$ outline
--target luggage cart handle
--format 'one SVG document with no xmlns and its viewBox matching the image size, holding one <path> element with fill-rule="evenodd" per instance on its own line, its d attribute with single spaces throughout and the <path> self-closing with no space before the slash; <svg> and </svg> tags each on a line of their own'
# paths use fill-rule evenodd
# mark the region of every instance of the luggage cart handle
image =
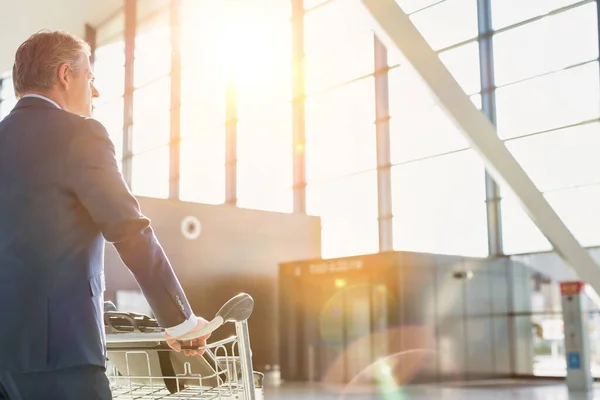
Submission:
<svg viewBox="0 0 600 400">
<path fill-rule="evenodd" d="M 225 323 L 230 322 L 236 323 L 246 321 L 252 313 L 254 306 L 254 301 L 252 297 L 245 293 L 240 293 L 229 300 L 221 307 L 214 317 L 203 329 L 176 338 L 181 341 L 190 340 L 208 335 L 216 330 Z M 148 342 L 165 341 L 165 333 L 157 332 L 155 333 L 114 333 L 107 336 L 107 342 L 123 343 L 124 342 Z"/>
<path fill-rule="evenodd" d="M 204 328 L 199 331 L 184 335 L 178 338 L 178 340 L 190 340 L 201 337 L 213 332 L 225 323 L 230 322 L 242 322 L 247 320 L 253 312 L 254 302 L 253 298 L 249 295 L 245 293 L 240 293 L 229 300 L 220 308 L 215 317 Z"/>
</svg>

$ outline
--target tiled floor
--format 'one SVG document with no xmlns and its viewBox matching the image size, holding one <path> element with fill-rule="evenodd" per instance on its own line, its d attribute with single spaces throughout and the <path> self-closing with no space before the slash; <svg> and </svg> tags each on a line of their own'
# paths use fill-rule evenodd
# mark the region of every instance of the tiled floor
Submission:
<svg viewBox="0 0 600 400">
<path fill-rule="evenodd" d="M 404 388 L 383 390 L 366 388 L 358 389 L 351 393 L 341 393 L 344 388 L 294 383 L 284 384 L 279 387 L 265 387 L 265 400 L 279 399 L 284 400 L 419 400 L 549 400 L 585 400 L 600 399 L 600 385 L 596 385 L 591 393 L 570 393 L 561 381 L 488 381 L 469 385 L 458 385 L 454 384 L 438 385 L 409 386 Z"/>
</svg>

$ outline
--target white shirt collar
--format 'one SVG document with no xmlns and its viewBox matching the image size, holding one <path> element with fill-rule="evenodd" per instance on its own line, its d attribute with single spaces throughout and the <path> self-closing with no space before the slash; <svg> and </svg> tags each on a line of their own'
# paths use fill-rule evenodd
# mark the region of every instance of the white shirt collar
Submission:
<svg viewBox="0 0 600 400">
<path fill-rule="evenodd" d="M 42 99 L 47 101 L 51 103 L 55 106 L 60 109 L 62 109 L 56 102 L 49 98 L 38 94 L 26 94 L 21 98 L 30 97 L 34 97 Z"/>
</svg>

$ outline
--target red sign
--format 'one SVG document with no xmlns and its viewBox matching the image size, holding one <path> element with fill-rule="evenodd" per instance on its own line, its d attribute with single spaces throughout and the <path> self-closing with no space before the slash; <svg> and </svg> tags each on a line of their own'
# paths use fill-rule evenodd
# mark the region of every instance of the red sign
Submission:
<svg viewBox="0 0 600 400">
<path fill-rule="evenodd" d="M 580 281 L 573 281 L 571 282 L 562 282 L 560 283 L 560 287 L 561 295 L 573 295 L 580 294 L 583 290 L 585 286 L 585 283 Z"/>
</svg>

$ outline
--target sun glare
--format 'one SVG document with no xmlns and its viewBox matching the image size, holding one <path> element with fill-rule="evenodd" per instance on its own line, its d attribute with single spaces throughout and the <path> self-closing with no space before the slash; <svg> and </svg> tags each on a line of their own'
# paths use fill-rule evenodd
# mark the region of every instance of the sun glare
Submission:
<svg viewBox="0 0 600 400">
<path fill-rule="evenodd" d="M 217 2 L 191 4 L 185 8 L 184 23 L 187 27 L 183 45 L 184 51 L 195 53 L 186 55 L 200 62 L 203 57 L 210 57 L 213 64 L 223 78 L 234 78 L 239 84 L 248 85 L 262 81 L 277 70 L 271 67 L 277 63 L 279 58 L 291 59 L 290 50 L 289 35 L 281 35 L 281 28 L 284 24 L 285 18 L 280 21 L 258 7 L 253 3 L 236 0 L 225 0 Z M 285 27 L 290 26 L 286 22 Z"/>
<path fill-rule="evenodd" d="M 222 108 L 218 116 L 209 115 L 199 120 L 191 138 L 196 141 L 202 141 L 209 133 L 204 127 L 208 118 L 221 127 L 210 131 L 224 142 L 225 108 L 226 98 L 216 97 L 202 88 L 214 88 L 215 92 L 228 93 L 228 102 L 235 98 L 235 115 L 228 114 L 228 118 L 237 118 L 236 137 L 238 176 L 238 205 L 243 207 L 268 209 L 278 211 L 290 211 L 292 203 L 291 196 L 292 179 L 291 166 L 292 137 L 291 106 L 291 30 L 288 11 L 279 0 L 259 0 L 250 2 L 238 0 L 222 0 L 217 2 L 197 1 L 185 1 L 182 16 L 182 67 L 185 78 L 182 90 L 188 92 L 182 102 L 190 104 L 193 109 L 206 108 L 194 106 L 203 97 L 208 98 Z M 198 159 L 190 158 L 186 167 L 193 170 L 202 169 Z M 272 168 L 275 164 L 282 168 Z"/>
</svg>

